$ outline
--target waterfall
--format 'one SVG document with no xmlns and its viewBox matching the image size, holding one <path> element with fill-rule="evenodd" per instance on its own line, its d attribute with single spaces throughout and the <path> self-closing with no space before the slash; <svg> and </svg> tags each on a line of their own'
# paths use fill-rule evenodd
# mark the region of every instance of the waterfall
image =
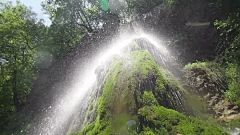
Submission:
<svg viewBox="0 0 240 135">
<path fill-rule="evenodd" d="M 177 63 L 174 58 L 167 49 L 165 45 L 158 38 L 143 32 L 138 30 L 138 32 L 129 34 L 123 33 L 117 38 L 114 39 L 114 42 L 107 47 L 96 51 L 97 53 L 93 56 L 85 61 L 85 63 L 78 63 L 80 64 L 84 64 L 81 69 L 76 69 L 74 74 L 72 84 L 68 87 L 64 87 L 60 89 L 64 90 L 59 94 L 61 96 L 55 96 L 55 101 L 47 108 L 40 113 L 42 115 L 35 119 L 30 122 L 31 123 L 22 133 L 32 134 L 51 135 L 58 135 L 67 134 L 78 131 L 85 126 L 91 123 L 96 117 L 96 111 L 91 112 L 91 116 L 87 117 L 87 112 L 90 106 L 95 106 L 98 99 L 103 93 L 103 87 L 100 86 L 104 80 L 105 77 L 108 71 L 108 67 L 113 59 L 113 56 L 117 54 L 121 56 L 125 54 L 122 53 L 122 49 L 128 45 L 134 40 L 138 43 L 140 48 L 144 50 L 148 50 L 153 57 L 156 63 L 160 66 L 166 69 L 170 72 L 175 76 L 181 76 L 180 66 Z M 184 99 L 182 94 L 177 87 L 167 92 L 174 98 L 169 100 L 166 96 L 165 99 L 164 104 L 168 107 L 182 112 L 186 112 L 184 105 Z M 153 82 L 150 80 L 146 82 Z"/>
</svg>

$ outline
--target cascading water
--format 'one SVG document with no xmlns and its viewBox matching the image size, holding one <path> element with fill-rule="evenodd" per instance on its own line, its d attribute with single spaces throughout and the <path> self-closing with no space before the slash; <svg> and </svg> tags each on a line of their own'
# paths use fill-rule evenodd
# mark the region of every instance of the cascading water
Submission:
<svg viewBox="0 0 240 135">
<path fill-rule="evenodd" d="M 156 51 L 147 46 L 142 47 L 149 50 L 153 55 L 157 61 L 159 65 L 167 67 L 169 59 L 173 58 L 162 44 L 162 42 L 151 36 L 142 32 L 138 32 L 138 34 L 128 35 L 125 33 L 119 38 L 117 42 L 116 41 L 107 49 L 99 51 L 102 52 L 95 56 L 95 58 L 89 59 L 85 64 L 84 68 L 78 71 L 76 69 L 75 77 L 73 77 L 73 82 L 71 87 L 66 88 L 54 102 L 54 104 L 50 105 L 46 110 L 42 110 L 41 116 L 39 116 L 38 120 L 33 120 L 34 124 L 33 123 L 34 127 L 30 127 L 26 130 L 20 132 L 30 134 L 55 135 L 66 134 L 80 129 L 77 127 L 69 126 L 73 123 L 77 124 L 76 117 L 82 117 L 89 105 L 90 98 L 90 94 L 92 93 L 96 86 L 96 76 L 95 72 L 98 67 L 102 63 L 106 62 L 109 58 L 116 54 L 121 55 L 121 49 L 128 45 L 133 39 L 140 38 L 144 38 L 151 42 L 150 43 L 154 45 L 154 49 L 158 48 Z M 176 92 L 175 95 L 177 102 L 181 100 L 181 99 Z M 104 78 L 104 74 L 100 77 Z M 78 76 L 79 73 L 82 76 Z M 79 115 L 72 115 L 77 114 Z"/>
<path fill-rule="evenodd" d="M 83 68 L 75 71 L 75 75 L 72 79 L 74 80 L 71 85 L 71 87 L 66 87 L 54 102 L 55 103 L 51 105 L 45 110 L 41 110 L 43 111 L 42 116 L 39 116 L 38 120 L 33 120 L 34 126 L 29 127 L 25 130 L 23 134 L 57 135 L 66 134 L 72 133 L 78 131 L 87 125 L 91 123 L 97 116 L 89 116 L 93 118 L 86 119 L 87 111 L 91 103 L 96 103 L 98 98 L 102 95 L 103 88 L 99 86 L 103 81 L 107 73 L 109 64 L 113 56 L 117 54 L 121 56 L 123 55 L 122 50 L 125 47 L 132 41 L 135 40 L 139 45 L 141 49 L 148 50 L 152 55 L 158 66 L 160 66 L 166 69 L 166 72 L 170 72 L 176 77 L 182 77 L 181 66 L 177 63 L 172 54 L 167 50 L 162 41 L 155 37 L 140 31 L 137 32 L 128 34 L 123 32 L 119 38 L 114 39 L 111 45 L 105 49 L 97 50 L 98 53 L 87 60 L 84 64 Z M 166 106 L 184 113 L 186 114 L 190 113 L 186 109 L 184 105 L 185 100 L 182 94 L 177 88 L 173 88 L 175 89 L 167 93 L 172 96 L 172 100 L 168 100 L 164 101 L 165 106 Z M 151 78 L 145 82 L 153 83 Z M 166 99 L 168 97 L 163 97 Z"/>
</svg>

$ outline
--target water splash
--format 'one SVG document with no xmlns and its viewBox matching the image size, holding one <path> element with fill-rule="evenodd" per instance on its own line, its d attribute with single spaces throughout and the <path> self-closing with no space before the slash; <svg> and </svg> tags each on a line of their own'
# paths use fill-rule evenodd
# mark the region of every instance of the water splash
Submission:
<svg viewBox="0 0 240 135">
<path fill-rule="evenodd" d="M 64 88 L 65 90 L 61 93 L 62 97 L 58 97 L 54 104 L 50 106 L 46 110 L 42 110 L 44 113 L 44 115 L 39 117 L 42 119 L 38 123 L 34 130 L 31 134 L 50 135 L 57 135 L 66 134 L 67 131 L 69 127 L 69 122 L 74 112 L 79 105 L 83 106 L 87 106 L 86 100 L 84 102 L 84 97 L 89 93 L 91 93 L 91 89 L 96 81 L 96 76 L 95 71 L 101 63 L 103 63 L 116 54 L 121 55 L 121 50 L 129 44 L 135 39 L 140 38 L 147 39 L 150 43 L 156 47 L 155 53 L 159 56 L 161 60 L 164 65 L 164 67 L 170 69 L 168 64 L 173 64 L 168 61 L 173 61 L 171 55 L 167 49 L 162 43 L 159 39 L 149 34 L 143 32 L 139 32 L 136 34 L 128 34 L 124 33 L 107 48 L 103 49 L 99 51 L 101 53 L 96 54 L 93 58 L 88 61 L 84 68 L 75 73 L 76 76 L 72 78 L 74 80 L 70 88 Z M 176 95 L 175 97 L 179 99 L 179 93 L 175 93 Z M 83 75 L 79 76 L 78 73 L 79 72 L 83 73 Z"/>
</svg>

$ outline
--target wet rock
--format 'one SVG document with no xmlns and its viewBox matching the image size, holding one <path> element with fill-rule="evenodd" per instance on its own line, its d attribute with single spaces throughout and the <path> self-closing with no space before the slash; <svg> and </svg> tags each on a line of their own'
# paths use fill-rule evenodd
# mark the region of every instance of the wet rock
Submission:
<svg viewBox="0 0 240 135">
<path fill-rule="evenodd" d="M 236 120 L 240 119 L 240 110 L 238 106 L 236 105 L 231 104 L 229 101 L 224 98 L 224 94 L 223 89 L 226 89 L 224 83 L 225 85 L 225 80 L 226 81 L 224 77 L 217 77 L 217 79 L 209 76 L 207 70 L 211 70 L 211 68 L 217 68 L 213 66 L 211 67 L 193 68 L 188 70 L 186 74 L 187 82 L 188 84 L 191 88 L 194 93 L 201 96 L 201 97 L 204 101 L 206 105 L 204 112 L 207 113 L 211 113 L 218 121 L 222 121 L 229 122 L 233 120 Z"/>
<path fill-rule="evenodd" d="M 240 114 L 233 114 L 235 115 L 226 116 L 222 116 L 217 119 L 219 121 L 231 122 L 232 120 L 236 120 L 240 119 Z"/>
</svg>

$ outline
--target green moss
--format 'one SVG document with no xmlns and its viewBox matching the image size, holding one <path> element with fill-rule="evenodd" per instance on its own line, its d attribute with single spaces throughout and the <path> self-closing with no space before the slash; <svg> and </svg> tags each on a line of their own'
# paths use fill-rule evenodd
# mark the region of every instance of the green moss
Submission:
<svg viewBox="0 0 240 135">
<path fill-rule="evenodd" d="M 189 77 L 190 79 L 194 76 L 192 76 L 192 72 L 200 72 L 198 73 L 208 75 L 206 76 L 210 81 L 211 82 L 216 82 L 221 84 L 221 86 L 223 86 L 222 82 L 224 81 L 226 77 L 225 72 L 225 70 L 221 64 L 214 62 L 197 62 L 195 63 L 189 64 L 184 67 L 184 69 L 186 73 L 186 77 Z"/>
<path fill-rule="evenodd" d="M 165 84 L 169 84 L 161 72 L 160 68 L 158 66 L 155 62 L 153 58 L 149 52 L 145 50 L 141 50 L 140 52 L 138 51 L 131 52 L 131 56 L 133 60 L 133 67 L 135 71 L 135 72 L 140 73 L 140 75 L 144 76 L 145 79 L 147 76 L 148 75 L 156 75 L 158 76 L 156 82 L 156 91 L 162 93 L 166 92 Z"/>
<path fill-rule="evenodd" d="M 162 106 L 158 106 L 148 107 L 146 106 L 141 109 L 141 115 L 145 117 L 146 119 L 144 127 L 144 132 L 146 131 L 150 131 L 155 134 L 159 133 L 164 132 L 164 134 L 178 134 L 190 135 L 201 134 L 205 135 L 205 134 L 209 135 L 222 134 L 227 134 L 221 128 L 216 125 L 214 125 L 192 117 L 187 117 L 181 113 L 171 109 L 166 109 L 166 108 Z"/>
<path fill-rule="evenodd" d="M 142 96 L 138 89 L 136 89 L 138 83 L 150 76 L 154 75 L 157 79 L 156 91 L 166 91 L 165 85 L 167 82 L 161 73 L 159 68 L 155 62 L 153 58 L 149 52 L 145 50 L 136 50 L 130 52 L 123 57 L 117 56 L 119 55 L 114 56 L 114 59 L 110 66 L 109 71 L 107 75 L 103 84 L 104 88 L 102 96 L 98 99 L 98 115 L 96 121 L 90 126 L 85 127 L 79 134 L 110 134 L 114 132 L 127 133 L 126 121 L 130 120 L 134 120 L 138 122 L 136 103 L 134 95 L 135 92 L 138 93 L 138 97 L 139 103 L 143 97 L 145 100 L 145 104 L 150 105 L 158 105 L 158 102 L 151 91 L 145 92 Z M 138 47 L 135 41 L 131 43 L 133 46 Z M 89 111 L 90 111 L 92 107 L 89 107 Z"/>
<path fill-rule="evenodd" d="M 224 132 L 221 128 L 215 125 L 213 125 L 209 123 L 207 123 L 201 120 L 199 120 L 195 118 L 190 118 L 186 120 L 180 122 L 177 128 L 180 133 L 187 134 L 201 134 L 206 135 L 204 134 L 213 135 L 218 135 L 216 134 L 222 135 Z"/>
<path fill-rule="evenodd" d="M 171 94 L 168 93 L 171 88 L 171 84 L 166 80 L 160 69 L 149 52 L 145 50 L 134 50 L 121 57 L 117 55 L 115 56 L 113 61 L 110 66 L 109 71 L 107 74 L 103 84 L 102 85 L 104 88 L 102 96 L 98 100 L 98 114 L 96 120 L 92 123 L 81 130 L 78 134 L 102 134 L 106 135 L 111 134 L 136 134 L 136 127 L 129 127 L 126 125 L 127 121 L 132 120 L 136 120 L 138 126 L 140 121 L 138 116 L 139 112 L 145 118 L 145 122 L 143 124 L 145 130 L 139 134 L 163 134 L 190 133 L 198 133 L 198 131 L 203 132 L 200 130 L 186 130 L 185 127 L 194 125 L 186 116 L 176 111 L 159 106 L 163 104 L 161 97 L 163 95 L 171 100 Z M 156 84 L 155 88 L 149 89 L 146 91 L 141 92 L 139 86 L 144 80 L 153 78 L 156 80 Z M 136 44 L 135 42 L 131 43 L 135 46 Z"/>
<path fill-rule="evenodd" d="M 155 71 L 150 69 L 152 68 L 156 68 L 156 65 L 151 55 L 148 51 L 144 50 L 139 50 L 141 51 L 135 51 L 131 52 L 130 56 L 132 61 L 131 60 L 133 68 L 135 72 L 141 74 L 139 75 L 144 77 L 142 78 L 146 78 L 150 71 L 154 72 Z"/>
<path fill-rule="evenodd" d="M 155 135 L 155 134 L 150 128 L 146 128 L 146 130 L 141 132 L 141 135 Z"/>
<path fill-rule="evenodd" d="M 197 68 L 208 67 L 216 63 L 210 62 L 196 62 L 194 63 L 190 63 L 186 65 L 185 65 L 184 69 L 188 69 Z"/>
<path fill-rule="evenodd" d="M 224 71 L 220 63 L 212 62 L 197 62 L 195 63 L 191 63 L 187 64 L 184 68 L 184 70 L 189 70 L 199 68 L 205 70 L 208 75 L 214 77 L 217 75 L 221 77 L 223 75 L 223 71 Z"/>
<path fill-rule="evenodd" d="M 154 96 L 152 92 L 153 91 L 144 91 L 143 98 L 143 104 L 146 106 L 148 106 L 157 105 L 155 106 L 159 105 L 157 100 Z"/>
<path fill-rule="evenodd" d="M 115 132 L 117 132 L 121 134 L 121 133 L 125 133 L 126 132 L 128 127 L 126 123 L 132 118 L 127 114 L 125 113 L 121 113 L 123 114 L 118 114 L 114 116 L 113 123 L 113 127 Z"/>
<path fill-rule="evenodd" d="M 85 127 L 84 128 L 81 132 L 77 133 L 73 133 L 72 135 L 81 135 L 86 134 L 94 128 L 96 121 L 93 122 L 87 126 Z"/>
</svg>

